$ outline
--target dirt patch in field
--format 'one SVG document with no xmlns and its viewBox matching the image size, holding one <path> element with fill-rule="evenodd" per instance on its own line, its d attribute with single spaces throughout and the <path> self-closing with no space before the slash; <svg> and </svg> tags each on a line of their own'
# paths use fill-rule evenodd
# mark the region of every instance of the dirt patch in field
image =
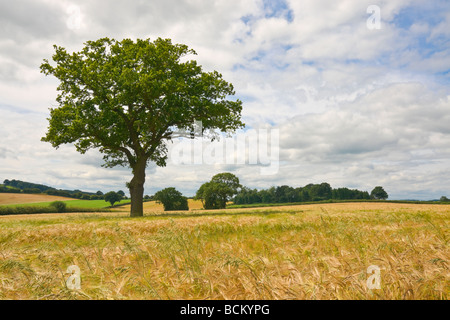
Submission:
<svg viewBox="0 0 450 320">
<path fill-rule="evenodd" d="M 26 194 L 4 193 L 0 193 L 0 205 L 20 204 L 25 203 L 33 203 L 42 202 L 55 201 L 59 200 L 61 201 L 74 200 L 76 199 L 57 196 L 46 195 L 40 194 Z"/>
</svg>

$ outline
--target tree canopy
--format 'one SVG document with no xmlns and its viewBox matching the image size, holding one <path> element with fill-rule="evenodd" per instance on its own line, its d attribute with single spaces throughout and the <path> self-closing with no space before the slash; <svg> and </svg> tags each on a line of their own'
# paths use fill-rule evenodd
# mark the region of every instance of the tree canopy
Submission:
<svg viewBox="0 0 450 320">
<path fill-rule="evenodd" d="M 231 133 L 245 125 L 241 121 L 242 102 L 238 100 L 228 100 L 227 97 L 235 94 L 233 85 L 223 80 L 222 75 L 216 71 L 204 72 L 195 60 L 184 59 L 189 55 L 196 55 L 195 51 L 182 44 L 172 44 L 171 40 L 158 38 L 154 41 L 125 39 L 120 42 L 106 37 L 95 41 L 87 41 L 82 51 L 70 53 L 63 47 L 54 45 L 55 53 L 52 58 L 57 65 L 53 67 L 46 58 L 41 66 L 41 71 L 46 75 L 53 75 L 59 80 L 57 100 L 58 106 L 50 109 L 49 128 L 42 141 L 49 142 L 56 148 L 63 144 L 73 143 L 78 152 L 84 153 L 93 148 L 97 148 L 104 156 L 104 166 L 111 167 L 118 165 L 131 167 L 134 178 L 126 185 L 130 188 L 131 202 L 131 216 L 143 216 L 142 202 L 145 179 L 145 169 L 149 161 L 155 162 L 158 166 L 165 166 L 167 158 L 167 142 L 171 140 L 173 132 L 177 130 L 193 133 L 195 129 L 194 121 L 202 121 L 202 131 L 215 130 Z"/>
<path fill-rule="evenodd" d="M 207 182 L 202 185 L 197 192 L 195 198 L 202 200 L 205 209 L 216 209 L 225 208 L 227 202 L 235 195 L 236 195 L 241 187 L 238 177 L 230 173 L 220 173 L 213 176 L 210 182 Z"/>
<path fill-rule="evenodd" d="M 168 187 L 155 193 L 153 199 L 157 201 L 157 203 L 162 203 L 164 207 L 164 211 L 181 210 L 189 210 L 187 198 L 183 196 L 181 192 L 172 187 Z"/>
<path fill-rule="evenodd" d="M 388 198 L 388 194 L 387 193 L 382 186 L 376 186 L 371 192 L 370 196 L 372 199 L 381 200 L 385 200 Z"/>
<path fill-rule="evenodd" d="M 110 191 L 104 195 L 104 200 L 108 202 L 110 202 L 111 206 L 115 205 L 113 204 L 122 200 L 122 196 L 118 193 L 114 191 Z"/>
</svg>

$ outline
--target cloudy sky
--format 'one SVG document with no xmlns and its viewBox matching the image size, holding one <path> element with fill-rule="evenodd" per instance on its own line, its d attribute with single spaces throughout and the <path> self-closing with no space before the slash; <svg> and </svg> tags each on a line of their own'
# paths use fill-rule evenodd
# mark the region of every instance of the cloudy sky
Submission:
<svg viewBox="0 0 450 320">
<path fill-rule="evenodd" d="M 243 120 L 248 128 L 235 136 L 235 141 L 262 127 L 277 137 L 270 147 L 276 156 L 276 170 L 264 173 L 262 160 L 255 164 L 230 160 L 189 164 L 170 157 L 166 168 L 157 168 L 151 163 L 147 170 L 146 195 L 173 185 L 187 196 L 193 195 L 200 185 L 217 173 L 227 171 L 235 173 L 244 185 L 258 189 L 285 184 L 297 187 L 312 183 L 328 182 L 333 187 L 347 187 L 370 191 L 381 184 L 393 199 L 436 199 L 443 195 L 450 196 L 450 1 L 441 0 L 369 0 L 168 0 L 134 1 L 0 0 L 0 183 L 5 179 L 17 179 L 64 188 L 91 191 L 125 190 L 125 182 L 131 179 L 130 168 L 102 169 L 102 155 L 93 150 L 82 156 L 70 145 L 55 149 L 40 140 L 47 128 L 48 107 L 56 107 L 56 79 L 42 75 L 38 69 L 44 58 L 51 59 L 54 43 L 70 51 L 81 50 L 84 42 L 106 36 L 120 40 L 124 38 L 171 38 L 173 42 L 186 44 L 197 52 L 195 58 L 206 71 L 218 70 L 235 87 L 236 97 L 243 101 Z"/>
</svg>

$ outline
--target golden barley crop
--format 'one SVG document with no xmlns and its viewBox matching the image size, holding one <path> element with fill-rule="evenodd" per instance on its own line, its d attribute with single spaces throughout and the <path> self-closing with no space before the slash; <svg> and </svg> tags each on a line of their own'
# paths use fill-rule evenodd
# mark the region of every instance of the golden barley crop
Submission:
<svg viewBox="0 0 450 320">
<path fill-rule="evenodd" d="M 0 217 L 0 299 L 449 299 L 449 230 L 450 206 L 382 203 L 348 203 L 293 206 L 287 207 L 178 212 L 164 213 L 149 209 L 143 218 L 129 218 L 127 212 L 84 214 L 52 214 Z M 70 288 L 68 267 L 73 265 L 79 268 L 80 289 Z M 371 265 L 379 269 L 379 288 L 369 288 L 369 278 L 375 275 L 367 272 Z"/>
</svg>

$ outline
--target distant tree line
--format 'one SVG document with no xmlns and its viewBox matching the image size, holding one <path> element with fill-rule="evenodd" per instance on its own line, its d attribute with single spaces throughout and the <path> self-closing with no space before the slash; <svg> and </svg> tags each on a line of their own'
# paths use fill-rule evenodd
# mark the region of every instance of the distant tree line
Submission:
<svg viewBox="0 0 450 320">
<path fill-rule="evenodd" d="M 42 193 L 44 194 L 72 198 L 84 200 L 106 200 L 103 192 L 99 191 L 95 193 L 88 192 L 84 192 L 80 190 L 67 190 L 57 189 L 45 185 L 27 182 L 19 180 L 10 180 L 6 179 L 0 187 L 0 193 L 16 193 L 37 194 Z M 122 200 L 126 198 L 125 194 L 121 189 L 117 193 L 121 196 Z"/>
<path fill-rule="evenodd" d="M 5 189 L 13 190 L 17 190 L 18 189 L 24 191 L 24 190 L 28 191 L 30 191 L 26 193 L 41 193 L 49 189 L 51 189 L 51 187 L 45 185 L 26 182 L 18 180 L 10 180 L 6 179 L 3 183 Z M 6 186 L 8 186 L 11 188 L 6 188 Z"/>
<path fill-rule="evenodd" d="M 356 189 L 342 188 L 333 189 L 329 183 L 324 182 L 320 184 L 309 184 L 303 187 L 294 188 L 286 185 L 279 186 L 261 190 L 251 189 L 240 184 L 238 177 L 230 173 L 225 172 L 217 174 L 208 182 L 203 183 L 196 193 L 194 199 L 201 200 L 204 209 L 221 209 L 226 208 L 227 203 L 231 201 L 235 204 L 283 203 L 306 202 L 329 200 L 367 200 L 371 199 L 384 200 L 388 198 L 386 191 L 380 186 L 375 187 L 370 194 L 366 191 L 361 191 Z M 153 200 L 163 204 L 165 211 L 174 210 L 188 210 L 187 199 L 178 191 L 172 187 L 159 191 L 154 195 Z"/>
<path fill-rule="evenodd" d="M 361 191 L 356 189 L 342 188 L 333 189 L 328 183 L 325 182 L 320 184 L 309 184 L 303 187 L 299 187 L 295 188 L 290 186 L 284 185 L 260 190 L 243 187 L 233 200 L 234 204 L 274 203 L 307 202 L 311 201 L 334 200 L 358 200 L 371 199 L 370 194 L 366 191 Z"/>
</svg>

